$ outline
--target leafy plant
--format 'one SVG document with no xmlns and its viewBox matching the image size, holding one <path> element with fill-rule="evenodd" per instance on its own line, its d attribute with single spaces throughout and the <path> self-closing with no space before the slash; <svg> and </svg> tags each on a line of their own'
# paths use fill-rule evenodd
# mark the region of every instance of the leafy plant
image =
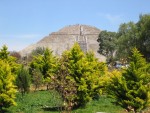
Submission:
<svg viewBox="0 0 150 113">
<path fill-rule="evenodd" d="M 129 111 L 133 111 L 135 112 L 143 110 L 145 108 L 150 105 L 150 92 L 149 85 L 148 85 L 150 82 L 150 74 L 148 71 L 150 65 L 146 63 L 146 61 L 139 52 L 135 47 L 132 51 L 132 55 L 130 58 L 130 64 L 128 68 L 124 70 L 123 71 L 122 73 L 114 72 L 110 83 L 108 86 L 108 92 L 111 97 L 115 99 L 115 102 L 121 106 Z"/>
<path fill-rule="evenodd" d="M 58 92 L 61 96 L 64 102 L 63 101 L 62 109 L 67 110 L 65 111 L 70 111 L 76 104 L 76 102 L 74 101 L 77 95 L 77 85 L 75 81 L 70 75 L 68 68 L 68 56 L 63 55 L 59 62 L 59 67 L 57 72 L 56 75 L 52 76 L 51 75 L 51 79 L 50 86 Z"/>
<path fill-rule="evenodd" d="M 46 48 L 43 55 L 40 54 L 34 57 L 34 58 L 30 64 L 30 68 L 31 72 L 35 69 L 39 69 L 42 74 L 43 75 L 44 81 L 47 85 L 47 89 L 49 89 L 50 76 L 55 74 L 55 73 L 57 70 L 57 65 L 58 67 L 57 63 L 57 59 L 52 53 L 52 51 L 47 48 Z"/>
<path fill-rule="evenodd" d="M 39 69 L 34 69 L 32 72 L 32 82 L 35 88 L 36 91 L 42 84 L 43 82 L 43 76 Z"/>
<path fill-rule="evenodd" d="M 22 94 L 22 96 L 27 92 L 29 92 L 29 90 L 31 82 L 31 77 L 29 73 L 29 70 L 26 68 L 22 66 L 18 71 L 18 74 L 16 80 L 16 84 L 18 88 Z"/>
<path fill-rule="evenodd" d="M 14 84 L 15 77 L 11 71 L 11 69 L 9 63 L 6 62 L 2 60 L 0 60 L 0 112 L 4 112 L 5 109 L 13 105 L 16 105 L 15 98 L 16 90 L 16 86 Z"/>
<path fill-rule="evenodd" d="M 82 50 L 81 50 L 79 45 L 76 43 L 71 49 L 71 50 L 64 53 L 66 57 L 67 61 L 67 67 L 70 77 L 75 81 L 77 89 L 76 97 L 74 101 L 76 102 L 77 106 L 85 106 L 87 102 L 88 102 L 94 98 L 95 96 L 100 94 L 101 90 L 100 83 L 101 83 L 100 78 L 101 76 L 105 75 L 106 69 L 106 67 L 104 63 L 98 61 L 98 59 L 96 59 L 93 53 L 88 53 L 85 55 Z"/>
</svg>

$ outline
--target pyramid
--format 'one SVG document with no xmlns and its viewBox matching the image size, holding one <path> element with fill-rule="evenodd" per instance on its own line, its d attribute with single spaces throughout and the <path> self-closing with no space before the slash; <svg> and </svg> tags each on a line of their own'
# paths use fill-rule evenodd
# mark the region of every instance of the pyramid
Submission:
<svg viewBox="0 0 150 113">
<path fill-rule="evenodd" d="M 84 52 L 93 51 L 96 57 L 101 61 L 105 61 L 107 59 L 104 56 L 99 54 L 98 51 L 99 47 L 99 43 L 97 41 L 99 35 L 101 31 L 97 28 L 92 26 L 86 25 L 82 25 L 76 24 L 78 25 L 70 25 L 65 27 L 61 29 L 57 32 L 53 32 L 39 41 L 35 44 L 33 44 L 20 51 L 21 56 L 25 56 L 29 54 L 35 49 L 38 47 L 47 47 L 51 49 L 55 55 L 61 55 L 63 51 L 68 50 L 73 46 L 75 42 L 79 43 L 79 44 L 81 48 Z"/>
</svg>

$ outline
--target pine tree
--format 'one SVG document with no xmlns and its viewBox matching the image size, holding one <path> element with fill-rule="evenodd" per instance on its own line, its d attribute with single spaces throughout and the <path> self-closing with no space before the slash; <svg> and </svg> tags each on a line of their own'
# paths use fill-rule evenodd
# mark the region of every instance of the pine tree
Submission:
<svg viewBox="0 0 150 113">
<path fill-rule="evenodd" d="M 0 48 L 0 59 L 4 60 L 7 59 L 8 59 L 8 55 L 9 55 L 8 49 L 6 45 L 5 44 L 2 48 L 1 50 Z"/>
<path fill-rule="evenodd" d="M 15 80 L 14 76 L 11 71 L 11 69 L 8 63 L 1 60 L 0 61 L 0 112 L 4 112 L 4 110 L 12 105 L 16 105 L 15 98 L 16 90 L 16 86 L 14 84 L 14 80 Z"/>
<path fill-rule="evenodd" d="M 122 72 L 122 76 L 121 73 L 114 73 L 114 75 L 111 80 L 111 82 L 108 86 L 108 91 L 111 97 L 115 98 L 117 104 L 118 104 L 129 111 L 133 111 L 132 110 L 135 112 L 140 111 L 146 107 L 150 105 L 150 89 L 148 86 L 148 85 L 150 82 L 150 74 L 148 71 L 150 65 L 146 63 L 146 61 L 142 56 L 137 49 L 134 48 L 132 51 L 132 55 L 130 58 L 130 66 Z"/>
<path fill-rule="evenodd" d="M 18 71 L 18 74 L 16 80 L 16 84 L 18 88 L 22 94 L 22 96 L 27 92 L 29 92 L 30 85 L 31 81 L 31 77 L 29 73 L 28 69 L 22 66 Z"/>
</svg>

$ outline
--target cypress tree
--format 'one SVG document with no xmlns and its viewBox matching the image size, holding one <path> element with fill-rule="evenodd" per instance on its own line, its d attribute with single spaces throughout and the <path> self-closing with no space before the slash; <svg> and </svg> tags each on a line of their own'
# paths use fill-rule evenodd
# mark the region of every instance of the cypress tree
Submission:
<svg viewBox="0 0 150 113">
<path fill-rule="evenodd" d="M 11 71 L 10 65 L 6 62 L 5 62 L 2 60 L 0 60 L 0 112 L 4 112 L 4 110 L 12 105 L 16 105 L 15 99 L 16 89 L 16 85 L 15 87 L 14 82 L 15 78 Z"/>
<path fill-rule="evenodd" d="M 90 53 L 84 54 L 79 45 L 76 43 L 71 49 L 70 51 L 66 52 L 66 54 L 68 57 L 68 68 L 70 76 L 73 78 L 76 83 L 77 87 L 77 96 L 75 100 L 78 106 L 85 106 L 87 102 L 88 102 L 94 98 L 95 96 L 99 94 L 101 89 L 100 85 L 101 83 L 100 78 L 105 74 L 106 70 L 106 65 L 103 63 L 98 61 L 98 58 L 97 60 L 92 52 Z"/>
<path fill-rule="evenodd" d="M 136 48 L 135 47 L 132 51 L 132 55 L 130 58 L 130 64 L 128 68 L 124 70 L 123 70 L 122 74 L 120 73 L 113 73 L 114 75 L 111 80 L 110 84 L 108 86 L 108 91 L 110 95 L 110 96 L 114 98 L 117 104 L 118 104 L 129 111 L 133 111 L 135 112 L 143 110 L 145 108 L 150 105 L 150 87 L 149 89 L 150 77 L 149 68 L 150 66 Z"/>
</svg>

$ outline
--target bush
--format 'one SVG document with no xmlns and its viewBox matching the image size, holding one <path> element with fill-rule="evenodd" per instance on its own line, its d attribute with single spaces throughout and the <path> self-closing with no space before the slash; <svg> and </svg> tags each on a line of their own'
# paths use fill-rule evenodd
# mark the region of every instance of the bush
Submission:
<svg viewBox="0 0 150 113">
<path fill-rule="evenodd" d="M 30 85 L 31 81 L 31 77 L 29 73 L 29 70 L 26 68 L 22 66 L 19 70 L 18 73 L 16 80 L 16 84 L 18 88 L 22 94 L 22 96 L 27 92 L 29 92 Z"/>
<path fill-rule="evenodd" d="M 101 84 L 102 85 L 100 80 L 101 80 L 100 78 L 105 75 L 106 69 L 107 69 L 105 64 L 101 62 L 98 61 L 98 59 L 96 59 L 93 53 L 88 53 L 85 55 L 78 44 L 76 43 L 71 49 L 71 50 L 64 52 L 62 56 L 62 59 L 65 59 L 64 63 L 62 64 L 63 63 L 59 63 L 63 65 L 63 71 L 63 73 L 65 69 L 65 71 L 67 75 L 66 79 L 64 79 L 66 83 L 70 82 L 75 85 L 70 87 L 75 87 L 75 91 L 74 89 L 76 95 L 73 99 L 72 101 L 76 104 L 73 105 L 80 106 L 85 106 L 87 102 L 88 102 L 94 98 L 96 96 L 100 94 L 102 86 L 101 88 Z M 69 87 L 68 85 L 67 87 Z"/>
<path fill-rule="evenodd" d="M 148 85 L 150 82 L 150 73 L 148 73 L 148 70 L 150 65 L 146 63 L 146 61 L 142 56 L 137 49 L 134 48 L 132 52 L 132 55 L 130 59 L 130 64 L 128 68 L 124 70 L 123 71 L 122 73 L 118 73 L 118 72 L 113 73 L 114 76 L 113 76 L 109 85 L 108 86 L 108 92 L 111 97 L 115 99 L 115 102 L 121 106 L 129 111 L 133 111 L 135 112 L 140 111 L 150 105 L 150 89 L 148 86 Z"/>
<path fill-rule="evenodd" d="M 16 103 L 14 99 L 15 99 L 16 89 L 14 88 L 16 88 L 14 84 L 15 77 L 14 76 L 11 71 L 11 69 L 8 63 L 1 60 L 0 61 L 0 112 L 2 112 L 6 109 L 4 108 L 7 108 L 13 105 L 16 105 Z"/>
<path fill-rule="evenodd" d="M 36 91 L 42 84 L 43 82 L 43 76 L 39 69 L 34 69 L 32 73 L 32 82 L 35 88 Z"/>
</svg>

